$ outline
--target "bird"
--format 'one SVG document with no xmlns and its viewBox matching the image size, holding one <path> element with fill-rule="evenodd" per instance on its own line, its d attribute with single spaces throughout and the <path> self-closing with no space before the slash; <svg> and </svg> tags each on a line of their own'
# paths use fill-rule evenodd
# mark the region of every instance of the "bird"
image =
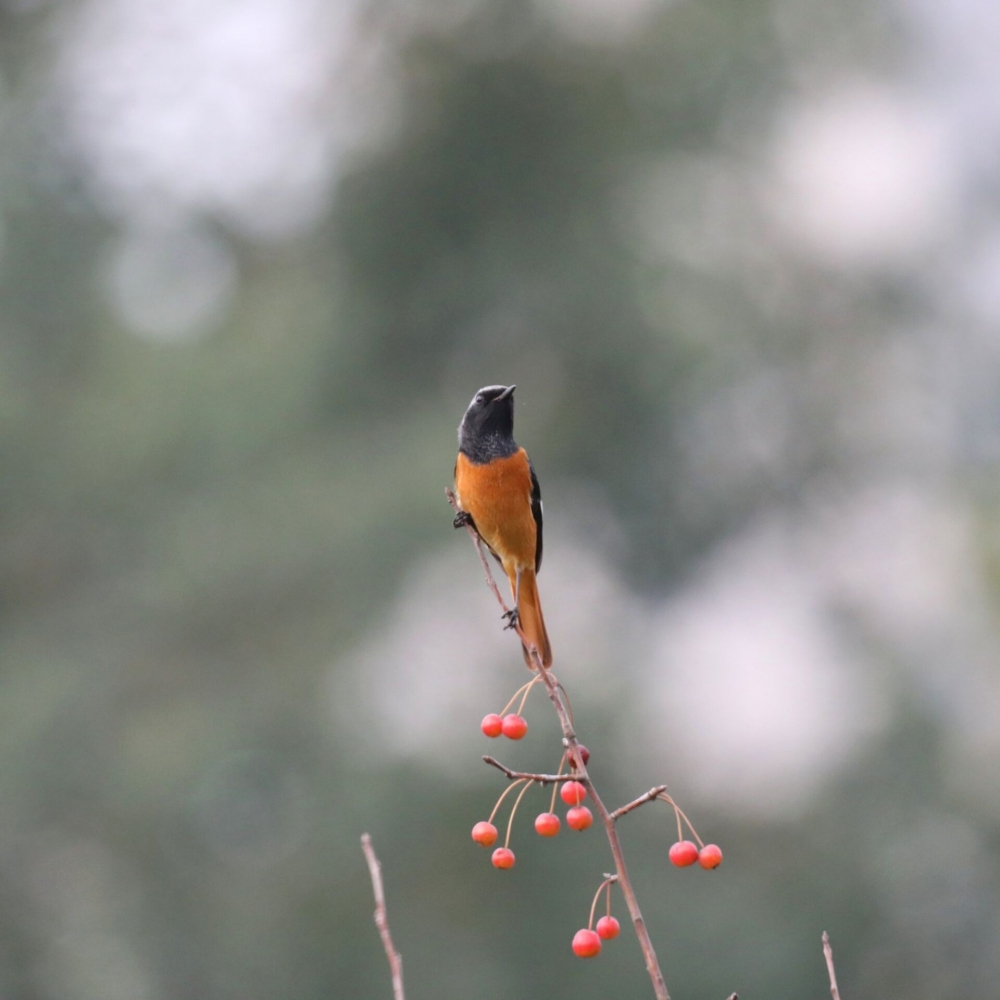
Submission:
<svg viewBox="0 0 1000 1000">
<path fill-rule="evenodd" d="M 536 577 L 541 565 L 543 548 L 543 512 L 540 485 L 533 466 L 524 448 L 518 446 L 513 436 L 515 386 L 492 385 L 481 388 L 472 399 L 458 428 L 459 449 L 454 472 L 455 490 L 459 512 L 455 519 L 455 528 L 471 525 L 501 565 L 509 580 L 515 607 L 506 615 L 509 628 L 519 624 L 524 635 L 535 648 L 545 668 L 551 666 L 553 659 L 539 598 Z M 526 645 L 522 651 L 528 667 L 535 667 Z"/>
</svg>

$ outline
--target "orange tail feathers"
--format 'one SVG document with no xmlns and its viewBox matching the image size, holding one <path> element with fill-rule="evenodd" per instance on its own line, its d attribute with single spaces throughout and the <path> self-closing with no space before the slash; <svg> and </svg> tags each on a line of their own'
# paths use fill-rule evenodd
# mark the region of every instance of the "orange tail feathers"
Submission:
<svg viewBox="0 0 1000 1000">
<path fill-rule="evenodd" d="M 534 569 L 524 569 L 521 575 L 518 609 L 521 628 L 524 633 L 537 649 L 545 667 L 551 667 L 553 660 L 552 653 L 543 618 Z M 529 667 L 534 670 L 535 666 L 526 647 L 523 651 L 525 660 Z"/>
</svg>

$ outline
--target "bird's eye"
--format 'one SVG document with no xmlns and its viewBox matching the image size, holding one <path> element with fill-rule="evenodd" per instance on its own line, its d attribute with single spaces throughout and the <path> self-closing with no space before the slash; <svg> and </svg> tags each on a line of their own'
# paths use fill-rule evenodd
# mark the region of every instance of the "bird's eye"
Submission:
<svg viewBox="0 0 1000 1000">
<path fill-rule="evenodd" d="M 476 401 L 479 402 L 483 402 L 485 398 L 483 394 L 482 393 L 478 393 L 476 397 Z"/>
</svg>

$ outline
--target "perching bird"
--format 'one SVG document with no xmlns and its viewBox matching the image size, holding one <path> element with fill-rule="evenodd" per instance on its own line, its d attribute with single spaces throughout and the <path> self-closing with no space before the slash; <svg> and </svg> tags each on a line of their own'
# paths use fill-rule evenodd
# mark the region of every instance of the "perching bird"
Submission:
<svg viewBox="0 0 1000 1000">
<path fill-rule="evenodd" d="M 546 668 L 552 664 L 552 655 L 539 600 L 536 579 L 542 556 L 542 502 L 538 480 L 525 450 L 517 445 L 513 437 L 513 386 L 484 386 L 473 398 L 458 428 L 459 448 L 455 469 L 455 486 L 460 513 L 455 520 L 456 528 L 470 522 L 502 566 L 509 579 L 514 603 L 511 625 L 518 621 L 526 637 L 534 644 Z M 533 666 L 526 647 L 523 654 L 529 667 Z"/>
</svg>

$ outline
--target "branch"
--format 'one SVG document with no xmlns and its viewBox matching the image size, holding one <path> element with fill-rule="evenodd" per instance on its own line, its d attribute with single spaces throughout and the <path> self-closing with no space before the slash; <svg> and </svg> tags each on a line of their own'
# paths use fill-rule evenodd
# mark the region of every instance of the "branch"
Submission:
<svg viewBox="0 0 1000 1000">
<path fill-rule="evenodd" d="M 823 950 L 829 976 L 832 1000 L 840 1000 L 833 959 L 832 949 L 828 934 L 825 930 L 822 935 Z"/>
<path fill-rule="evenodd" d="M 653 788 L 628 804 L 624 805 L 613 811 L 610 815 L 613 820 L 615 820 L 648 802 L 653 800 L 666 791 L 667 785 L 660 785 Z"/>
<path fill-rule="evenodd" d="M 381 866 L 373 848 L 370 835 L 365 832 L 361 837 L 362 848 L 369 868 L 376 905 L 374 919 L 385 949 L 392 977 L 394 1000 L 405 1000 L 402 973 L 402 956 L 395 950 L 391 937 L 386 911 L 381 872 Z"/>
<path fill-rule="evenodd" d="M 543 774 L 514 771 L 499 762 L 489 755 L 484 755 L 482 759 L 488 764 L 498 769 L 510 779 L 515 780 L 527 780 L 541 784 L 558 783 L 575 780 L 579 777 L 574 773 L 560 775 L 554 774 Z"/>
<path fill-rule="evenodd" d="M 613 818 L 600 798 L 589 776 L 579 751 L 579 745 L 568 710 L 556 680 L 546 668 L 536 647 L 526 637 L 520 626 L 516 624 L 515 629 L 541 677 L 559 719 L 564 738 L 563 742 L 577 773 L 575 777 L 584 784 L 591 796 L 595 809 L 603 822 L 619 879 L 619 884 L 635 929 L 657 1000 L 671 1000 L 630 879 Z M 508 609 L 494 580 L 478 534 L 471 525 L 465 525 L 466 529 L 474 543 L 485 573 L 487 583 L 506 615 Z M 453 491 L 449 487 L 445 492 L 450 504 L 457 514 L 461 512 Z"/>
</svg>

